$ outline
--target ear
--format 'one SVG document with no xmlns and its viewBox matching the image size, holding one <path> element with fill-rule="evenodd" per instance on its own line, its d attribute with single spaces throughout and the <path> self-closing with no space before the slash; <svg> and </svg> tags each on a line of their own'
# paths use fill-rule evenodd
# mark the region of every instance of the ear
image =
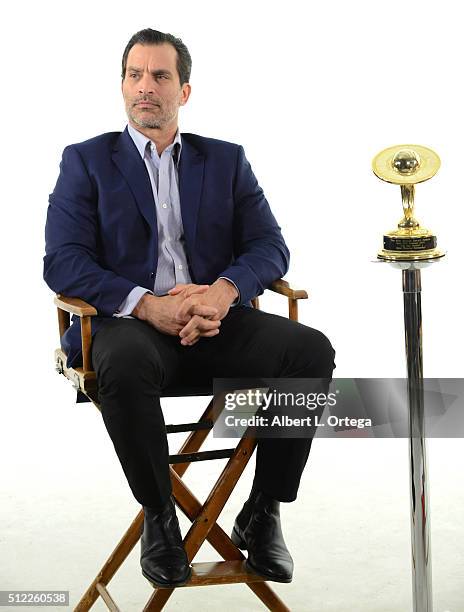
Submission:
<svg viewBox="0 0 464 612">
<path fill-rule="evenodd" d="M 184 83 L 181 88 L 181 92 L 180 105 L 182 106 L 186 104 L 189 98 L 191 92 L 191 88 L 190 84 L 186 83 Z"/>
</svg>

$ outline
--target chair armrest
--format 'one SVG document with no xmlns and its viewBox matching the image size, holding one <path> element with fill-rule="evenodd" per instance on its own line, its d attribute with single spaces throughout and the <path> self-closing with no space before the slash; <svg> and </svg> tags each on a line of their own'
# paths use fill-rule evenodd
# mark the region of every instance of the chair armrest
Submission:
<svg viewBox="0 0 464 612">
<path fill-rule="evenodd" d="M 304 290 L 291 289 L 288 282 L 282 279 L 280 279 L 275 281 L 270 285 L 269 290 L 270 290 L 285 296 L 292 300 L 303 299 L 308 299 L 308 293 Z"/>
<path fill-rule="evenodd" d="M 66 331 L 69 327 L 70 323 L 70 314 L 74 314 L 80 316 L 83 363 L 83 373 L 91 372 L 91 342 L 92 342 L 90 317 L 98 314 L 97 310 L 92 306 L 80 298 L 72 297 L 66 297 L 58 293 L 54 299 L 55 306 L 57 306 L 60 338 Z"/>
<path fill-rule="evenodd" d="M 289 318 L 292 320 L 298 321 L 298 304 L 297 300 L 302 299 L 308 299 L 308 293 L 304 290 L 299 290 L 291 288 L 288 282 L 282 279 L 277 280 L 272 282 L 268 289 L 284 296 L 288 298 Z M 253 307 L 259 309 L 259 298 L 257 296 L 251 300 Z"/>
<path fill-rule="evenodd" d="M 83 300 L 79 298 L 71 297 L 67 297 L 59 294 L 54 298 L 54 302 L 57 307 L 69 313 L 77 315 L 81 317 L 88 316 L 95 316 L 98 314 L 96 309 L 92 306 Z"/>
</svg>

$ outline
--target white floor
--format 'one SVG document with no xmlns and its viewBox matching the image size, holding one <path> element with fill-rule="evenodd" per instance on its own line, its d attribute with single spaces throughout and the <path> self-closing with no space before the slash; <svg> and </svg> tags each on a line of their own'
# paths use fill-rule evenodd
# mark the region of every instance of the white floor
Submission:
<svg viewBox="0 0 464 612">
<path fill-rule="evenodd" d="M 46 400 L 34 400 L 9 411 L 2 427 L 2 485 L 0 497 L 0 590 L 53 589 L 70 591 L 70 606 L 74 606 L 140 507 L 133 499 L 98 411 L 90 404 L 75 404 L 71 386 L 57 377 L 49 380 L 51 391 Z M 412 609 L 410 545 L 408 458 L 406 440 L 337 440 L 317 439 L 314 444 L 296 503 L 281 505 L 285 538 L 295 560 L 294 581 L 288 585 L 270 583 L 293 612 L 405 612 Z M 427 445 L 430 475 L 434 612 L 464 612 L 464 509 L 462 440 L 430 440 Z M 166 610 L 239 612 L 266 609 L 246 585 L 176 589 L 167 605 Z M 139 572 L 139 543 L 108 588 L 123 612 L 140 612 L 153 589 Z M 195 464 L 185 477 L 194 492 L 203 500 L 224 461 Z M 228 532 L 251 484 L 254 458 L 218 522 Z M 171 400 L 165 404 L 168 423 L 197 417 L 199 412 L 184 400 L 181 419 L 178 405 Z M 205 544 L 195 560 L 214 560 L 220 558 Z M 213 447 L 227 447 L 234 441 L 214 439 Z M 100 599 L 92 609 L 107 610 Z M 180 516 L 184 534 L 189 522 Z M 173 438 L 173 451 L 180 443 Z"/>
</svg>

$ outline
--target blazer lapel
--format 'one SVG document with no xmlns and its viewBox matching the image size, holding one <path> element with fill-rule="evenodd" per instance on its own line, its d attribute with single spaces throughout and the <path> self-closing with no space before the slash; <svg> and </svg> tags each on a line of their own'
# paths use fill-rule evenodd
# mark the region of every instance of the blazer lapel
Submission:
<svg viewBox="0 0 464 612">
<path fill-rule="evenodd" d="M 113 151 L 112 158 L 121 173 L 126 179 L 133 194 L 140 211 L 148 224 L 151 231 L 157 235 L 157 225 L 155 203 L 149 176 L 144 162 L 139 153 L 126 128 L 121 134 L 117 141 Z"/>
<path fill-rule="evenodd" d="M 198 214 L 201 198 L 203 184 L 204 168 L 205 159 L 203 154 L 198 151 L 194 146 L 190 144 L 184 135 L 182 135 L 182 148 L 179 166 L 179 189 L 182 219 L 186 243 L 190 253 L 194 250 Z"/>
</svg>

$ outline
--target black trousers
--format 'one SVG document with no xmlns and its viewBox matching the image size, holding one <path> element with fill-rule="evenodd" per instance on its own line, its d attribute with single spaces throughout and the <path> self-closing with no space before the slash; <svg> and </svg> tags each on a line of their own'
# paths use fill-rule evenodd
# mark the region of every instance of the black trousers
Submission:
<svg viewBox="0 0 464 612">
<path fill-rule="evenodd" d="M 213 378 L 269 377 L 276 378 L 306 377 L 331 379 L 335 353 L 329 341 L 321 332 L 289 319 L 244 306 L 232 308 L 222 322 L 219 335 L 209 338 L 202 338 L 192 346 L 181 346 L 179 337 L 163 334 L 147 323 L 136 319 L 115 318 L 96 333 L 92 346 L 92 358 L 97 377 L 102 416 L 133 494 L 140 504 L 156 508 L 165 504 L 171 493 L 168 459 L 169 452 L 164 420 L 159 397 L 165 387 L 183 383 L 212 382 Z M 258 440 L 254 486 L 279 501 L 293 501 L 296 497 L 302 473 L 307 461 L 311 445 L 311 438 L 263 438 Z"/>
</svg>

